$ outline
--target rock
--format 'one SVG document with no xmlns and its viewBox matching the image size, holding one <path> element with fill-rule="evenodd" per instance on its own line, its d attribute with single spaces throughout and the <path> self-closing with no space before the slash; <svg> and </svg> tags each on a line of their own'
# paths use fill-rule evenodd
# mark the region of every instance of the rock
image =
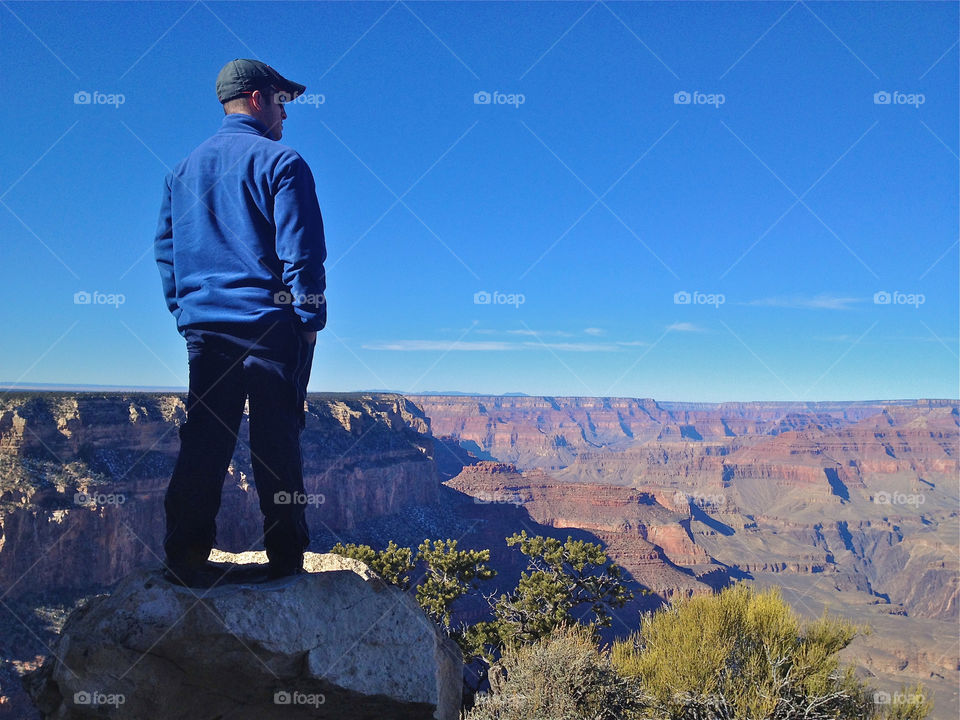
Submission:
<svg viewBox="0 0 960 720">
<path fill-rule="evenodd" d="M 304 563 L 308 573 L 260 584 L 224 585 L 207 591 L 180 587 L 163 580 L 159 570 L 139 570 L 122 580 L 111 595 L 100 595 L 70 616 L 45 665 L 25 678 L 25 685 L 46 720 L 69 720 L 91 717 L 141 718 L 152 720 L 186 720 L 299 718 L 456 720 L 459 716 L 462 682 L 462 662 L 459 649 L 425 616 L 411 596 L 384 583 L 361 562 L 334 555 L 307 553 Z M 229 554 L 213 551 L 211 561 L 243 563 L 265 561 L 264 553 Z"/>
</svg>

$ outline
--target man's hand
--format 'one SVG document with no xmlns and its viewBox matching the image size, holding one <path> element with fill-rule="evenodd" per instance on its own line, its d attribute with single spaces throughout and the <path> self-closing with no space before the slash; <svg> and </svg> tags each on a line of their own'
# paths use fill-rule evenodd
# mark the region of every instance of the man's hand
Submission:
<svg viewBox="0 0 960 720">
<path fill-rule="evenodd" d="M 316 343 L 317 335 L 317 331 L 302 331 L 302 335 L 308 342 L 312 344 Z"/>
</svg>

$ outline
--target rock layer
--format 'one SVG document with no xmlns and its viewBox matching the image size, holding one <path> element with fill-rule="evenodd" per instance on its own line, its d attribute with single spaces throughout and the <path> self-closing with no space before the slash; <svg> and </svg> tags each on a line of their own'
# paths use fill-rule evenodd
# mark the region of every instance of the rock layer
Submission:
<svg viewBox="0 0 960 720">
<path fill-rule="evenodd" d="M 604 544 L 609 557 L 628 571 L 633 579 L 666 600 L 710 593 L 725 572 L 692 539 L 689 528 L 690 514 L 686 504 L 678 510 L 661 504 L 652 493 L 623 487 L 557 481 L 542 471 L 521 472 L 511 465 L 485 461 L 466 468 L 446 485 L 477 499 L 480 503 L 516 505 L 523 508 L 537 524 L 554 528 L 574 528 L 587 531 Z M 711 574 L 709 584 L 699 578 Z"/>
</svg>

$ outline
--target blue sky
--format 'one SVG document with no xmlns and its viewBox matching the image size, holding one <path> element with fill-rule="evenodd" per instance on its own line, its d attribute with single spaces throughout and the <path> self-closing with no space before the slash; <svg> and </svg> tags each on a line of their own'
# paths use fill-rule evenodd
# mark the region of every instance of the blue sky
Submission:
<svg viewBox="0 0 960 720">
<path fill-rule="evenodd" d="M 35 3 L 2 1 L 0 7 L 0 54 L 6 110 L 0 117 L 0 225 L 3 319 L 2 381 L 136 385 L 186 385 L 186 351 L 163 302 L 151 249 L 164 173 L 221 124 L 213 83 L 220 66 L 234 57 L 258 57 L 307 87 L 307 102 L 289 106 L 283 141 L 300 151 L 314 171 L 327 231 L 329 324 L 319 337 L 310 390 L 392 389 L 654 397 L 663 400 L 870 399 L 958 396 L 958 7 L 956 3 L 691 2 Z M 100 293 L 97 303 L 75 304 L 77 292 Z"/>
</svg>

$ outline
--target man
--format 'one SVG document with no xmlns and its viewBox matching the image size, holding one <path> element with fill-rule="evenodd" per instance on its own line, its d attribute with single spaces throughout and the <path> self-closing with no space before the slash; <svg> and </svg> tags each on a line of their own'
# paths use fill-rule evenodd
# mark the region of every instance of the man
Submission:
<svg viewBox="0 0 960 720">
<path fill-rule="evenodd" d="M 304 92 L 306 86 L 289 81 L 263 62 L 240 58 L 224 65 L 215 86 L 225 114 L 220 130 L 194 150 L 167 175 L 155 244 L 155 254 L 168 307 L 188 348 L 189 390 L 186 421 L 179 428 L 181 448 L 165 497 L 165 576 L 174 583 L 205 588 L 224 580 L 224 570 L 206 561 L 215 541 L 217 516 L 225 474 L 234 451 L 245 402 L 248 397 L 251 462 L 264 521 L 263 539 L 272 579 L 302 572 L 303 553 L 308 545 L 300 437 L 305 422 L 304 403 L 317 334 L 326 324 L 323 223 L 310 168 L 296 151 L 279 143 L 287 115 L 283 104 Z"/>
</svg>

